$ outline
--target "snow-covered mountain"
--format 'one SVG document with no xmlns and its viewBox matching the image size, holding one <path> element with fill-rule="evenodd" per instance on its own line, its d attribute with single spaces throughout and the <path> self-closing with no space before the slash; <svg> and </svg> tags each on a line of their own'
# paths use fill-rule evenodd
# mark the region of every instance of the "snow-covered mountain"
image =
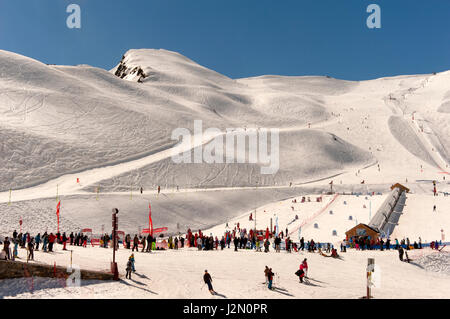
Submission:
<svg viewBox="0 0 450 319">
<path fill-rule="evenodd" d="M 359 82 L 344 81 L 325 77 L 298 77 L 266 76 L 234 80 L 208 69 L 177 53 L 164 50 L 129 50 L 115 69 L 109 71 L 87 66 L 51 66 L 10 52 L 0 51 L 0 134 L 2 142 L 0 156 L 0 189 L 5 190 L 35 185 L 62 175 L 143 158 L 173 146 L 170 133 L 176 128 L 187 128 L 192 131 L 194 120 L 202 120 L 204 129 L 214 127 L 224 130 L 230 127 L 260 127 L 280 129 L 280 170 L 273 177 L 259 174 L 259 164 L 192 164 L 176 165 L 167 157 L 135 169 L 132 174 L 122 173 L 83 185 L 92 187 L 100 185 L 110 191 L 121 190 L 130 184 L 148 187 L 159 185 L 166 187 L 204 187 L 278 185 L 289 183 L 303 183 L 351 172 L 378 163 L 382 167 L 379 180 L 391 180 L 420 173 L 419 165 L 432 170 L 446 170 L 449 159 L 450 138 L 449 89 L 450 72 L 428 75 L 404 76 Z M 423 136 L 417 131 L 425 127 Z M 413 112 L 417 120 L 412 124 Z"/>
</svg>

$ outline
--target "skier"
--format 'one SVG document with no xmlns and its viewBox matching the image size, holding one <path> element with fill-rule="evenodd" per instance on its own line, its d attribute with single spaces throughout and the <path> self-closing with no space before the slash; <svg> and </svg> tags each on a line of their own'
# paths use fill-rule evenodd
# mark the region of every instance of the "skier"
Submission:
<svg viewBox="0 0 450 319">
<path fill-rule="evenodd" d="M 160 190 L 161 190 L 160 186 L 158 186 L 158 196 L 160 194 Z"/>
<path fill-rule="evenodd" d="M 268 280 L 268 289 L 273 290 L 275 289 L 272 286 L 274 273 L 272 272 L 272 268 L 269 268 L 268 275 L 267 274 Z"/>
<path fill-rule="evenodd" d="M 151 247 L 153 239 L 151 235 L 149 234 L 146 239 L 147 241 L 147 247 L 146 252 L 151 252 Z"/>
<path fill-rule="evenodd" d="M 15 258 L 13 259 L 18 258 L 18 250 L 19 240 L 20 239 L 16 238 L 14 240 L 13 238 L 14 247 L 13 252 L 13 256 Z"/>
<path fill-rule="evenodd" d="M 10 244 L 10 240 L 9 242 L 8 237 L 6 237 L 3 243 L 4 246 L 3 249 L 6 255 L 6 259 L 10 259 L 11 257 L 9 252 L 10 250 L 9 248 Z"/>
<path fill-rule="evenodd" d="M 280 245 L 281 241 L 280 237 L 276 237 L 274 241 L 275 245 L 275 249 L 277 253 L 280 253 Z"/>
<path fill-rule="evenodd" d="M 404 250 L 403 249 L 400 245 L 398 249 L 399 255 L 400 262 L 401 261 L 403 261 Z"/>
<path fill-rule="evenodd" d="M 140 188 L 140 193 L 143 194 L 143 187 Z"/>
<path fill-rule="evenodd" d="M 41 241 L 41 236 L 39 232 L 38 235 L 35 237 L 36 249 L 34 250 L 38 251 L 39 249 L 39 245 Z"/>
<path fill-rule="evenodd" d="M 303 283 L 303 277 L 307 276 L 306 275 L 307 269 L 308 271 L 307 259 L 305 258 L 301 264 L 300 263 L 298 274 L 300 282 Z"/>
<path fill-rule="evenodd" d="M 133 241 L 133 245 L 132 250 L 133 252 L 136 248 L 137 253 L 138 252 L 138 248 L 139 240 L 136 234 L 135 235 Z"/>
<path fill-rule="evenodd" d="M 56 239 L 56 236 L 52 233 L 51 232 L 48 239 L 49 242 L 48 246 L 49 252 L 53 252 L 53 246 Z"/>
<path fill-rule="evenodd" d="M 265 273 L 265 284 L 269 283 L 268 282 L 268 275 L 270 270 L 268 266 L 265 266 L 264 275 Z"/>
<path fill-rule="evenodd" d="M 197 242 L 197 246 L 199 251 L 202 250 L 202 238 L 200 237 L 198 237 Z"/>
<path fill-rule="evenodd" d="M 29 243 L 28 244 L 28 252 L 27 261 L 32 260 L 34 260 L 34 239 L 31 239 Z"/>
<path fill-rule="evenodd" d="M 142 247 L 141 253 L 142 252 L 146 251 L 145 250 L 146 242 L 146 238 L 147 237 L 143 236 L 141 241 Z"/>
<path fill-rule="evenodd" d="M 48 239 L 48 235 L 46 231 L 43 236 L 43 251 L 46 252 L 47 252 Z"/>
<path fill-rule="evenodd" d="M 63 248 L 62 250 L 67 250 L 66 248 L 66 244 L 68 239 L 65 232 L 64 232 L 62 236 L 62 240 Z"/>
<path fill-rule="evenodd" d="M 206 269 L 203 277 L 204 283 L 208 285 L 209 292 L 213 295 L 216 294 L 214 290 L 213 289 L 212 282 L 212 278 L 210 274 L 209 274 L 207 270 Z"/>
<path fill-rule="evenodd" d="M 132 272 L 133 272 L 137 271 L 135 269 L 135 260 L 133 252 L 129 258 L 129 261 L 131 261 L 131 266 Z"/>
<path fill-rule="evenodd" d="M 130 258 L 127 263 L 126 270 L 126 278 L 131 279 L 132 266 L 132 262 Z"/>
<path fill-rule="evenodd" d="M 433 212 L 436 212 L 436 205 L 434 205 L 433 208 Z"/>
<path fill-rule="evenodd" d="M 266 239 L 265 243 L 264 241 L 264 245 L 265 251 L 263 252 L 268 253 L 269 251 L 270 243 L 268 239 Z"/>
</svg>

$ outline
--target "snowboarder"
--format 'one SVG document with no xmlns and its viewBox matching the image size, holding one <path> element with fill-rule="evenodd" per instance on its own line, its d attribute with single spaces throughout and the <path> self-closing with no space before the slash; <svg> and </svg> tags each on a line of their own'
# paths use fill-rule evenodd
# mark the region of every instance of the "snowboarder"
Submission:
<svg viewBox="0 0 450 319">
<path fill-rule="evenodd" d="M 214 290 L 213 289 L 212 282 L 212 278 L 210 274 L 209 274 L 207 270 L 206 269 L 203 277 L 204 283 L 208 285 L 208 289 L 209 291 L 212 295 L 216 294 Z"/>
</svg>

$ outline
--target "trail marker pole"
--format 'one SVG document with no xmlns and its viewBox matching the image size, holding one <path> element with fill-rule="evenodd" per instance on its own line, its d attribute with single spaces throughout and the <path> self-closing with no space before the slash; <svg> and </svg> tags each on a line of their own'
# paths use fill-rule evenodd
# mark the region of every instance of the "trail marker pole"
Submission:
<svg viewBox="0 0 450 319">
<path fill-rule="evenodd" d="M 370 299 L 374 297 L 371 296 L 371 288 L 370 288 L 372 285 L 372 274 L 374 270 L 375 264 L 375 259 L 373 258 L 368 258 L 367 271 L 367 292 L 366 299 Z"/>
<path fill-rule="evenodd" d="M 118 223 L 118 219 L 117 215 L 119 211 L 116 207 L 112 209 L 113 213 L 112 216 L 113 236 L 113 261 L 111 265 L 112 271 L 114 275 L 114 280 L 118 281 L 119 279 L 118 269 L 117 264 L 115 261 L 115 253 L 117 246 L 117 235 Z"/>
<path fill-rule="evenodd" d="M 12 190 L 10 187 L 9 194 L 9 198 L 8 205 L 11 205 L 11 196 Z"/>
<path fill-rule="evenodd" d="M 56 200 L 58 203 L 59 191 L 59 186 L 57 183 L 56 192 Z"/>
</svg>

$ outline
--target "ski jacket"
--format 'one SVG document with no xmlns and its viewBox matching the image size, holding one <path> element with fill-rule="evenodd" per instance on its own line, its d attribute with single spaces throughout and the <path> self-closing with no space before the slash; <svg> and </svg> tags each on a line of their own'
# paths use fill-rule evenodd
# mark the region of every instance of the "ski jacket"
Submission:
<svg viewBox="0 0 450 319">
<path fill-rule="evenodd" d="M 205 273 L 203 277 L 205 283 L 211 282 L 212 280 L 212 279 L 209 273 Z"/>
</svg>

